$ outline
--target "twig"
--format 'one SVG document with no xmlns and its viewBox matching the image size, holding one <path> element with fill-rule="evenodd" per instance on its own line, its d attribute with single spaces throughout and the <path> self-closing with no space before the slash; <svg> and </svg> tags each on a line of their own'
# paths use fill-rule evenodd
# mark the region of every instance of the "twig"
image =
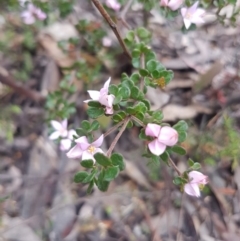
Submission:
<svg viewBox="0 0 240 241">
<path fill-rule="evenodd" d="M 169 156 L 169 159 L 168 159 L 170 162 L 172 166 L 178 174 L 180 176 L 181 176 L 181 172 L 180 171 L 171 158 Z"/>
<path fill-rule="evenodd" d="M 140 120 L 134 116 L 131 116 L 131 119 L 135 121 L 143 127 L 145 127 L 145 124 Z"/>
<path fill-rule="evenodd" d="M 120 12 L 119 17 L 120 18 L 124 20 L 125 20 L 125 17 L 131 6 L 133 2 L 133 0 L 129 0 L 125 5 L 122 11 Z"/>
<path fill-rule="evenodd" d="M 126 117 L 124 120 L 123 126 L 121 128 L 119 132 L 113 141 L 110 147 L 107 152 L 107 156 L 110 156 L 115 146 L 122 134 L 126 128 L 129 121 L 131 117 Z"/>
<path fill-rule="evenodd" d="M 123 40 L 122 39 L 120 34 L 118 30 L 116 25 L 110 16 L 106 11 L 102 5 L 99 1 L 100 0 L 91 0 L 96 7 L 107 22 L 116 36 L 119 42 L 125 53 L 131 61 L 132 58 L 131 55 L 126 46 Z"/>
<path fill-rule="evenodd" d="M 115 130 L 124 123 L 125 120 L 120 121 L 118 124 L 117 124 L 109 129 L 108 131 L 104 133 L 104 137 L 106 137 L 107 136 Z"/>
<path fill-rule="evenodd" d="M 176 241 L 179 241 L 181 239 L 180 230 L 182 224 L 183 214 L 183 206 L 185 195 L 185 194 L 183 191 L 181 203 L 181 208 L 179 214 L 178 226 L 177 239 Z"/>
<path fill-rule="evenodd" d="M 15 92 L 21 95 L 23 95 L 36 102 L 42 102 L 45 100 L 44 96 L 42 96 L 39 92 L 32 90 L 27 87 L 23 86 L 22 84 L 18 83 L 13 79 L 9 76 L 7 72 L 5 73 L 4 74 L 5 70 L 1 68 L 0 69 L 0 82 L 1 82 L 6 85 L 13 89 Z"/>
<path fill-rule="evenodd" d="M 141 68 L 144 69 L 145 69 L 145 55 L 143 54 L 141 54 L 140 59 Z M 142 76 L 140 86 L 140 90 L 142 90 L 143 92 L 144 86 L 144 79 Z"/>
</svg>

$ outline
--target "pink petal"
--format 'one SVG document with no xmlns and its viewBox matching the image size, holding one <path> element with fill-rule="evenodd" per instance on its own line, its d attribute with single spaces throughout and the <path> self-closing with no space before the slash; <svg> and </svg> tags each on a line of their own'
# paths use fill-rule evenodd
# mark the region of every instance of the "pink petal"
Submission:
<svg viewBox="0 0 240 241">
<path fill-rule="evenodd" d="M 64 120 L 63 120 L 61 124 L 63 129 L 67 130 L 68 120 L 66 119 Z"/>
<path fill-rule="evenodd" d="M 66 151 L 70 149 L 72 141 L 69 139 L 62 139 L 60 142 L 60 148 L 62 151 Z"/>
<path fill-rule="evenodd" d="M 145 130 L 145 133 L 147 136 L 158 137 L 159 134 L 161 129 L 161 126 L 153 123 L 148 123 Z"/>
<path fill-rule="evenodd" d="M 91 145 L 95 147 L 100 147 L 102 144 L 104 139 L 104 135 L 101 135 L 98 139 L 94 141 Z"/>
<path fill-rule="evenodd" d="M 190 173 L 189 171 L 188 177 L 189 175 L 189 180 L 190 184 L 196 183 L 199 184 L 205 184 L 203 185 L 207 184 L 208 180 L 207 182 L 207 176 L 206 176 L 200 172 L 196 171 L 191 171 Z"/>
<path fill-rule="evenodd" d="M 187 30 L 190 26 L 191 24 L 191 21 L 188 19 L 183 18 L 185 19 L 183 19 L 184 23 L 184 24 Z"/>
<path fill-rule="evenodd" d="M 94 91 L 89 90 L 88 92 L 90 96 L 92 99 L 93 100 L 98 101 L 100 97 L 100 92 L 98 91 L 92 90 Z"/>
<path fill-rule="evenodd" d="M 176 130 L 168 126 L 165 126 L 161 128 L 158 138 L 158 141 L 164 144 L 164 145 L 171 146 L 175 145 L 178 141 L 178 134 Z"/>
<path fill-rule="evenodd" d="M 114 112 L 113 108 L 111 107 L 106 107 L 105 110 L 105 114 L 112 115 Z"/>
<path fill-rule="evenodd" d="M 72 159 L 77 158 L 81 158 L 83 152 L 80 146 L 78 144 L 76 145 L 66 154 L 68 158 L 74 158 Z"/>
<path fill-rule="evenodd" d="M 73 130 L 69 130 L 68 134 L 68 138 L 71 140 L 73 140 L 73 136 L 77 136 L 77 135 L 76 131 L 72 129 Z"/>
<path fill-rule="evenodd" d="M 108 91 L 109 85 L 110 85 L 111 77 L 109 77 L 107 81 L 105 83 L 103 87 L 104 89 Z"/>
<path fill-rule="evenodd" d="M 187 8 L 183 7 L 183 9 L 182 7 L 180 11 L 181 11 L 182 18 L 183 17 L 184 18 L 187 12 Z"/>
<path fill-rule="evenodd" d="M 188 7 L 188 12 L 190 15 L 194 15 L 198 7 L 199 2 L 198 1 L 196 2 L 189 8 Z"/>
<path fill-rule="evenodd" d="M 176 10 L 182 5 L 183 1 L 184 0 L 170 0 L 168 4 L 168 6 L 171 10 L 175 11 Z"/>
<path fill-rule="evenodd" d="M 82 160 L 86 160 L 91 159 L 95 162 L 95 160 L 93 156 L 94 155 L 89 152 L 89 151 L 85 150 L 87 151 L 83 151 L 82 156 Z"/>
<path fill-rule="evenodd" d="M 107 107 L 112 107 L 113 102 L 115 98 L 115 96 L 113 95 L 101 95 L 99 99 L 99 102 L 103 105 Z"/>
<path fill-rule="evenodd" d="M 112 107 L 115 97 L 115 96 L 111 94 L 109 95 L 108 96 L 108 101 L 109 107 Z"/>
<path fill-rule="evenodd" d="M 83 136 L 75 140 L 76 144 L 77 142 L 80 147 L 81 147 L 82 151 L 85 151 L 90 145 L 86 136 Z"/>
<path fill-rule="evenodd" d="M 196 184 L 188 184 L 188 183 L 184 185 L 184 191 L 189 195 L 197 197 L 200 197 L 200 190 L 198 185 Z"/>
<path fill-rule="evenodd" d="M 50 122 L 52 126 L 55 130 L 62 130 L 62 124 L 60 122 L 53 120 Z"/>
<path fill-rule="evenodd" d="M 168 0 L 161 0 L 160 2 L 160 6 L 166 6 L 164 7 L 168 6 Z"/>
<path fill-rule="evenodd" d="M 41 20 L 42 20 L 46 19 L 47 16 L 41 9 L 37 9 L 36 14 L 38 19 Z"/>
<path fill-rule="evenodd" d="M 112 44 L 112 40 L 108 37 L 103 37 L 102 42 L 103 46 L 108 47 L 110 47 Z"/>
<path fill-rule="evenodd" d="M 49 137 L 50 140 L 55 140 L 59 138 L 60 136 L 60 132 L 58 131 L 56 131 L 52 133 Z"/>
<path fill-rule="evenodd" d="M 154 140 L 148 144 L 148 149 L 149 147 L 150 152 L 157 156 L 162 155 L 160 154 L 164 153 L 165 149 L 166 149 L 166 145 L 165 145 L 161 143 L 156 139 Z"/>
</svg>

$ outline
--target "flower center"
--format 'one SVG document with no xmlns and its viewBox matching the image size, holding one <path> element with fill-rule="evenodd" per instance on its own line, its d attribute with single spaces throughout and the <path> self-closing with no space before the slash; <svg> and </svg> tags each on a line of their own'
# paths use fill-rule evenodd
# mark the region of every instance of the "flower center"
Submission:
<svg viewBox="0 0 240 241">
<path fill-rule="evenodd" d="M 89 146 L 87 150 L 88 150 L 88 153 L 89 151 L 92 155 L 94 153 L 96 148 L 93 146 Z"/>
<path fill-rule="evenodd" d="M 187 19 L 191 19 L 192 18 L 192 14 L 188 12 L 187 14 L 186 12 L 185 18 Z"/>
</svg>

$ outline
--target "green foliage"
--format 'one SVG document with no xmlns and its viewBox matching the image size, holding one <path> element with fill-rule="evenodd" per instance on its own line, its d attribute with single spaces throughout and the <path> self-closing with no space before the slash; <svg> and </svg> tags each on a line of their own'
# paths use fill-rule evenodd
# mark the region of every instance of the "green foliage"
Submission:
<svg viewBox="0 0 240 241">
<path fill-rule="evenodd" d="M 228 157 L 232 159 L 232 167 L 233 169 L 236 168 L 240 159 L 240 137 L 239 133 L 235 130 L 233 120 L 229 117 L 225 115 L 224 118 L 224 128 L 226 132 L 227 138 L 227 140 L 225 140 L 224 147 L 221 151 L 220 154 L 220 156 L 224 157 Z"/>
<path fill-rule="evenodd" d="M 52 120 L 60 118 L 61 119 L 69 119 L 70 116 L 76 112 L 76 110 L 75 103 L 68 101 L 69 97 L 76 91 L 75 86 L 71 84 L 71 77 L 70 75 L 66 75 L 60 83 L 59 89 L 49 94 L 48 95 L 46 100 L 45 107 L 47 112 L 47 116 L 48 120 Z"/>
</svg>

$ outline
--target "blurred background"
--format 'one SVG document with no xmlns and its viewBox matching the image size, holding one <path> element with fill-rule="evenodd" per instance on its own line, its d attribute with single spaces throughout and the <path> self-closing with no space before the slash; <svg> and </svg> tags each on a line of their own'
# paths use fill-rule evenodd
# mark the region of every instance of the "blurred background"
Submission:
<svg viewBox="0 0 240 241">
<path fill-rule="evenodd" d="M 172 183 L 174 172 L 164 163 L 150 163 L 142 155 L 144 144 L 138 138 L 140 128 L 136 127 L 125 131 L 115 149 L 124 156 L 126 168 L 110 186 L 107 192 L 100 192 L 96 187 L 91 194 L 87 194 L 87 186 L 73 182 L 74 174 L 81 169 L 78 161 L 68 159 L 55 142 L 49 140 L 50 133 L 49 120 L 68 118 L 71 128 L 78 128 L 82 120 L 87 119 L 86 106 L 82 101 L 88 98 L 86 89 L 99 89 L 108 78 L 112 76 L 112 83 L 119 83 L 122 73 L 132 74 L 134 70 L 131 63 L 124 54 L 114 34 L 92 3 L 85 0 L 45 0 L 32 2 L 48 16 L 42 19 L 37 19 L 37 14 L 33 14 L 32 23 L 26 22 L 26 13 L 28 9 L 26 1 L 8 0 L 0 0 L 0 7 L 0 241 L 138 241 L 175 241 L 238 241 L 240 236 L 240 131 L 240 33 L 239 4 L 234 1 L 201 1 L 207 12 L 204 24 L 187 32 L 182 30 L 183 23 L 180 14 L 176 18 L 158 6 L 149 11 L 145 5 L 154 1 L 119 0 L 117 7 L 102 1 L 108 12 L 116 23 L 124 38 L 128 30 L 144 25 L 152 34 L 151 48 L 156 52 L 158 60 L 169 69 L 174 70 L 174 78 L 170 84 L 162 89 L 149 89 L 147 95 L 154 110 L 161 109 L 164 115 L 164 121 L 174 125 L 181 118 L 188 123 L 189 127 L 187 140 L 181 145 L 187 150 L 187 156 L 172 158 L 181 171 L 185 171 L 188 157 L 202 164 L 202 172 L 209 176 L 209 184 L 202 190 L 202 196 L 198 199 L 184 194 Z M 103 132 L 112 126 L 111 117 L 101 117 L 99 121 Z M 107 137 L 102 149 L 107 150 L 116 133 Z M 223 5 L 216 15 L 216 2 Z"/>
</svg>

